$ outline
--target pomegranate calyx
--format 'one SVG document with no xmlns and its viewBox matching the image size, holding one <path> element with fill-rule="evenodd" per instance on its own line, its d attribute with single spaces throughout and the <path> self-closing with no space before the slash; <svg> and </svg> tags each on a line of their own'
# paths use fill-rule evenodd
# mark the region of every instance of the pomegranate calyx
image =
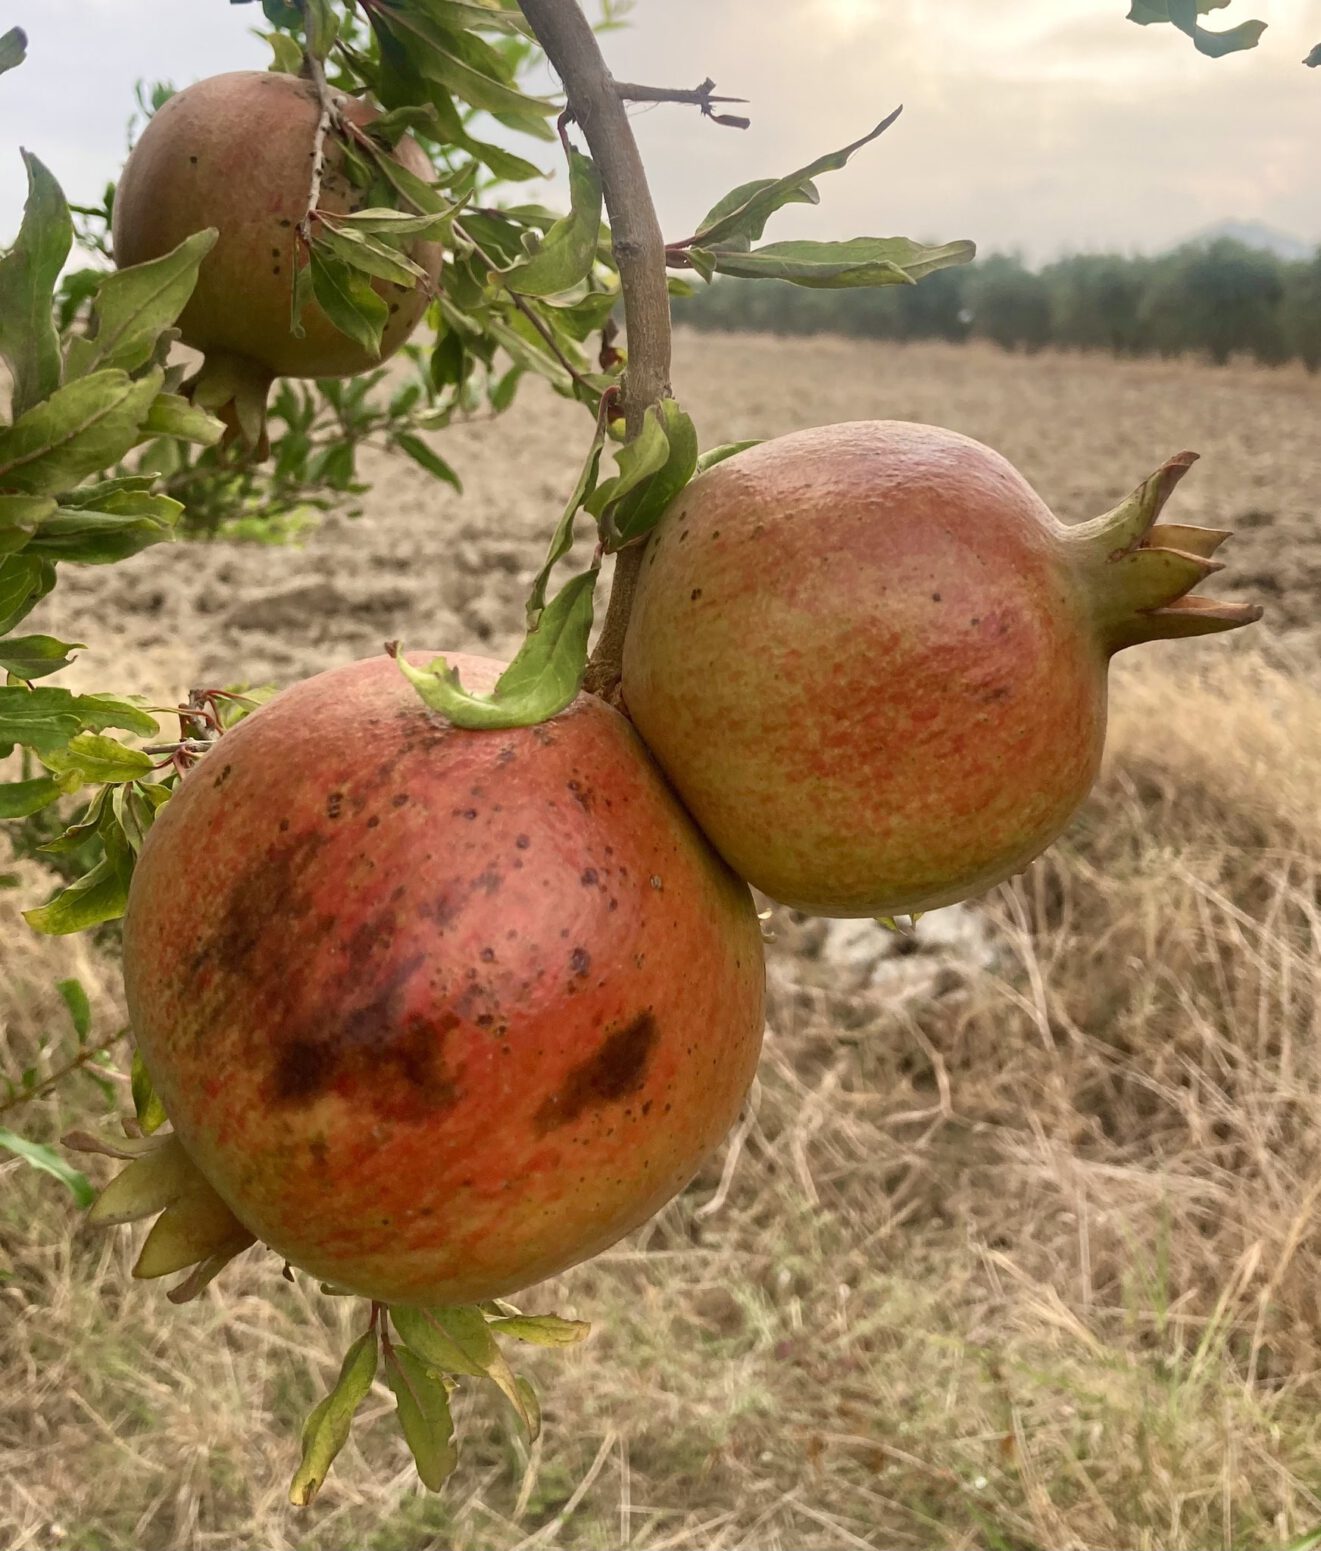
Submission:
<svg viewBox="0 0 1321 1551">
<path fill-rule="evenodd" d="M 1174 489 L 1198 456 L 1185 450 L 1168 460 L 1111 512 L 1069 531 L 1086 558 L 1087 586 L 1092 595 L 1105 647 L 1112 653 L 1147 640 L 1212 633 L 1240 627 L 1261 618 L 1262 610 L 1258 605 L 1232 603 L 1196 596 L 1191 589 L 1225 567 L 1214 555 L 1230 535 L 1229 531 L 1156 521 Z"/>
<path fill-rule="evenodd" d="M 227 446 L 237 443 L 243 452 L 254 461 L 264 461 L 271 453 L 266 427 L 267 404 L 274 376 L 265 365 L 246 357 L 214 351 L 208 353 L 200 369 L 185 386 L 185 392 L 198 407 L 212 411 L 224 422 L 226 428 L 221 445 Z"/>
</svg>

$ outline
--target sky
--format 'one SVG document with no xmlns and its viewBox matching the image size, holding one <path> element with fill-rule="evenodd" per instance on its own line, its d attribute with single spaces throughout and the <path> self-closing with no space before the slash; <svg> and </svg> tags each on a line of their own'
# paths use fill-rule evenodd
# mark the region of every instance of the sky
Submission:
<svg viewBox="0 0 1321 1551">
<path fill-rule="evenodd" d="M 1236 0 L 1209 19 L 1217 26 L 1256 16 L 1271 23 L 1258 49 L 1217 60 L 1204 58 L 1170 26 L 1139 28 L 1124 19 L 1128 0 L 638 0 L 627 28 L 605 34 L 602 47 L 617 79 L 690 87 L 709 74 L 721 90 L 750 98 L 748 131 L 715 127 L 690 109 L 668 105 L 634 109 L 634 123 L 667 237 L 685 237 L 724 191 L 753 177 L 779 175 L 861 135 L 900 102 L 905 110 L 897 124 L 842 171 L 821 179 L 821 207 L 791 207 L 778 216 L 767 237 L 907 236 L 930 242 L 972 237 L 983 251 L 1016 249 L 1035 262 L 1076 250 L 1157 251 L 1222 219 L 1258 220 L 1309 242 L 1321 242 L 1321 71 L 1302 68 L 1301 57 L 1321 39 L 1321 0 Z M 270 52 L 250 31 L 260 20 L 259 7 L 216 0 L 0 0 L 0 31 L 18 22 L 30 33 L 29 61 L 0 80 L 0 242 L 16 231 L 25 187 L 18 145 L 37 151 L 76 203 L 94 200 L 122 163 L 135 81 L 166 79 L 178 85 L 225 69 L 264 68 Z M 532 159 L 554 165 L 550 147 L 535 146 Z"/>
</svg>

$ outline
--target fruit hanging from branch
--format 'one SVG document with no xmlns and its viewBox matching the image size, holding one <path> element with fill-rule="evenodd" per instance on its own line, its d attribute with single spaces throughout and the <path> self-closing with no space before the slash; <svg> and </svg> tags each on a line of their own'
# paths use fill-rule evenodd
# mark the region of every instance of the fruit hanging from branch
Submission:
<svg viewBox="0 0 1321 1551">
<path fill-rule="evenodd" d="M 1104 740 L 1107 666 L 1113 653 L 1144 641 L 1231 629 L 1259 618 L 1260 608 L 1186 595 L 1220 565 L 1211 557 L 1227 533 L 1156 521 L 1193 454 L 1173 458 L 1109 516 L 1067 528 L 1004 457 L 957 432 L 904 422 L 879 421 L 826 426 L 777 438 L 724 461 L 688 486 L 663 517 L 648 546 L 625 644 L 623 687 L 628 710 L 698 822 L 735 871 L 778 900 L 818 915 L 886 917 L 940 906 L 980 893 L 1022 869 L 1059 835 L 1094 783 Z"/>
<path fill-rule="evenodd" d="M 260 443 L 267 393 L 275 376 L 338 377 L 362 373 L 403 346 L 427 310 L 440 272 L 444 248 L 427 234 L 397 230 L 428 223 L 389 207 L 395 195 L 385 163 L 429 186 L 435 172 L 424 150 L 406 133 L 394 145 L 370 139 L 370 127 L 381 115 L 369 102 L 324 85 L 287 73 L 242 71 L 206 78 L 172 96 L 151 119 L 124 167 L 114 203 L 113 245 L 121 268 L 157 258 L 200 229 L 215 228 L 219 235 L 178 323 L 183 341 L 207 358 L 192 395 L 201 405 L 218 411 L 251 445 Z M 349 244 L 356 260 L 371 246 L 379 271 L 374 278 L 334 262 L 334 255 L 311 247 L 314 235 L 323 244 Z M 379 241 L 381 233 L 402 237 L 396 250 Z"/>
<path fill-rule="evenodd" d="M 138 1046 L 184 1150 L 246 1228 L 299 1268 L 378 1302 L 451 1306 L 489 1299 L 528 1285 L 595 1253 L 649 1217 L 684 1185 L 734 1121 L 754 1070 L 763 1030 L 761 934 L 750 896 L 698 834 L 623 717 L 588 695 L 545 726 L 494 732 L 461 731 L 426 709 L 386 655 L 322 674 L 288 690 L 239 725 L 184 780 L 151 829 L 134 874 L 125 927 L 125 985 Z M 457 658 L 472 684 L 493 684 L 501 665 Z"/>
</svg>

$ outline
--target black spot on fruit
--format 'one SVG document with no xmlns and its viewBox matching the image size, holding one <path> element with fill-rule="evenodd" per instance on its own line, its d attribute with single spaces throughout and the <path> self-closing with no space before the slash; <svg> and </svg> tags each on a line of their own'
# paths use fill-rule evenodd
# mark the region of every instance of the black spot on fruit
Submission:
<svg viewBox="0 0 1321 1551">
<path fill-rule="evenodd" d="M 588 1111 L 619 1101 L 642 1088 L 659 1033 L 653 1014 L 648 1010 L 608 1036 L 594 1054 L 571 1069 L 561 1089 L 543 1102 L 534 1115 L 534 1128 L 540 1136 L 575 1120 Z"/>
<path fill-rule="evenodd" d="M 343 803 L 343 791 L 335 791 L 328 794 L 326 810 L 327 817 L 333 821 L 341 816 Z"/>
<path fill-rule="evenodd" d="M 570 965 L 574 974 L 578 976 L 586 976 L 589 971 L 591 963 L 591 956 L 588 950 L 582 946 L 575 946 L 570 955 Z"/>
<path fill-rule="evenodd" d="M 580 882 L 585 887 L 592 887 L 597 885 L 598 881 L 598 873 L 594 868 L 589 868 L 584 870 L 580 876 Z"/>
</svg>

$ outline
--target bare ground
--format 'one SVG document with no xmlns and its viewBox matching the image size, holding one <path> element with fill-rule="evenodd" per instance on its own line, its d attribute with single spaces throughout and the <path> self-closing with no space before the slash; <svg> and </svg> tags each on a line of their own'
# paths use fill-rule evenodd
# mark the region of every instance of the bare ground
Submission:
<svg viewBox="0 0 1321 1551">
<path fill-rule="evenodd" d="M 252 1254 L 183 1311 L 128 1278 L 130 1235 L 93 1235 L 52 1180 L 0 1162 L 0 1538 L 11 1547 L 748 1547 L 1290 1547 L 1321 1527 L 1321 1108 L 1321 819 L 1320 530 L 1315 513 L 1321 383 L 1293 374 L 949 349 L 710 337 L 680 339 L 675 385 L 707 443 L 880 414 L 940 421 L 991 442 L 1017 463 L 1065 519 L 1101 512 L 1172 452 L 1191 445 L 1206 459 L 1177 495 L 1179 519 L 1237 528 L 1222 589 L 1267 602 L 1266 622 L 1234 639 L 1151 648 L 1117 670 L 1110 758 L 1098 792 L 1063 841 L 1020 882 L 897 943 L 877 928 L 774 917 L 767 1054 L 742 1124 L 685 1195 L 633 1238 L 523 1300 L 593 1320 L 597 1333 L 583 1349 L 528 1360 L 542 1387 L 548 1430 L 529 1451 L 486 1395 L 464 1393 L 465 1459 L 444 1497 L 422 1495 L 377 1391 L 320 1502 L 302 1518 L 282 1503 L 300 1417 L 330 1381 L 355 1312 Z M 299 551 L 179 545 L 67 580 L 41 626 L 73 633 L 94 609 L 99 649 L 68 680 L 174 698 L 197 682 L 286 681 L 404 637 L 410 644 L 506 652 L 548 524 L 571 483 L 587 428 L 582 412 L 531 391 L 516 420 L 454 429 L 442 444 L 469 487 L 462 503 L 411 467 L 379 464 L 366 516 L 328 521 Z M 70 1052 L 53 981 L 77 974 L 92 992 L 100 1031 L 120 1014 L 114 957 L 83 942 L 34 940 L 16 914 L 48 885 L 25 862 L 20 889 L 0 892 L 0 1051 L 6 1072 L 54 1069 Z M 43 1139 L 106 1105 L 81 1076 L 0 1121 Z"/>
</svg>

